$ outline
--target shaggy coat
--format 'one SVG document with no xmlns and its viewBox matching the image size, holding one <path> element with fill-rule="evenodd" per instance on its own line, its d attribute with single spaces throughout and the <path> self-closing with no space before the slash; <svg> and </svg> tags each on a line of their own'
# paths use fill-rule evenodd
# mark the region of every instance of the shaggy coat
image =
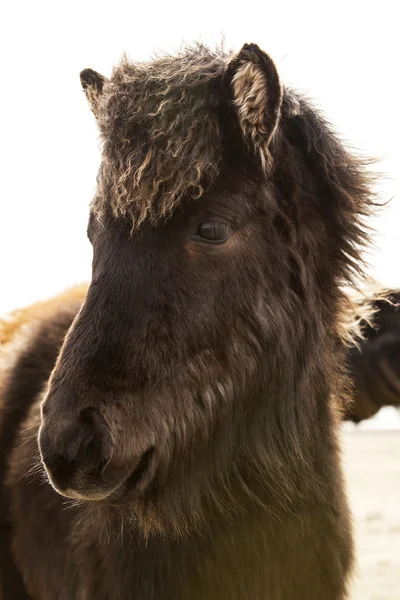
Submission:
<svg viewBox="0 0 400 600">
<path fill-rule="evenodd" d="M 102 159 L 87 232 L 93 247 L 93 278 L 79 313 L 73 296 L 43 316 L 39 325 L 26 333 L 25 343 L 8 368 L 2 396 L 1 444 L 2 448 L 2 600 L 29 598 L 43 600 L 343 600 L 346 596 L 353 556 L 352 534 L 336 436 L 340 415 L 336 404 L 347 384 L 342 370 L 347 306 L 342 289 L 360 271 L 360 252 L 366 239 L 362 221 L 372 206 L 371 178 L 364 162 L 349 153 L 310 102 L 282 85 L 272 59 L 255 45 L 245 45 L 236 56 L 198 46 L 148 63 L 121 62 L 108 80 L 89 68 L 81 73 L 81 82 L 98 123 L 102 141 Z"/>
</svg>

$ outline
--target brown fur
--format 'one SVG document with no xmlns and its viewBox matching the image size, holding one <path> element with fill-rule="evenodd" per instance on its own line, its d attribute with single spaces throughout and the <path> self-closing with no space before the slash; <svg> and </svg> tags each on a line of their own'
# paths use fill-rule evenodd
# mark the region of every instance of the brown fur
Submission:
<svg viewBox="0 0 400 600">
<path fill-rule="evenodd" d="M 336 403 L 347 383 L 343 368 L 348 303 L 342 289 L 362 271 L 360 252 L 367 237 L 362 218 L 372 210 L 371 178 L 364 162 L 349 153 L 308 101 L 282 86 L 272 60 L 255 45 L 246 45 L 236 57 L 199 47 L 145 64 L 121 62 L 109 80 L 88 69 L 80 77 L 98 121 L 103 141 L 102 165 L 87 231 L 94 250 L 92 280 L 81 310 L 69 330 L 56 360 L 58 343 L 68 329 L 68 321 L 55 315 L 42 319 L 46 334 L 37 333 L 25 353 L 35 368 L 16 363 L 4 393 L 3 410 L 13 416 L 16 397 L 22 408 L 2 446 L 8 459 L 3 511 L 9 526 L 2 552 L 35 600 L 131 599 L 140 600 L 343 600 L 346 596 L 353 555 L 350 518 L 343 483 L 336 433 L 340 417 Z"/>
<path fill-rule="evenodd" d="M 215 55 L 205 47 L 200 45 L 175 57 L 166 57 L 150 63 L 132 63 L 125 59 L 114 69 L 111 79 L 105 81 L 103 94 L 92 107 L 97 117 L 103 141 L 103 160 L 98 192 L 93 203 L 94 210 L 101 216 L 104 208 L 104 198 L 108 197 L 107 204 L 111 206 L 115 215 L 129 214 L 135 226 L 147 218 L 154 220 L 170 214 L 186 195 L 200 197 L 216 178 L 222 151 L 215 102 L 208 92 L 211 83 L 218 81 L 224 71 L 228 57 L 224 55 Z M 93 86 L 86 86 L 85 91 L 90 102 Z M 174 135 L 178 129 L 181 135 Z"/>
</svg>

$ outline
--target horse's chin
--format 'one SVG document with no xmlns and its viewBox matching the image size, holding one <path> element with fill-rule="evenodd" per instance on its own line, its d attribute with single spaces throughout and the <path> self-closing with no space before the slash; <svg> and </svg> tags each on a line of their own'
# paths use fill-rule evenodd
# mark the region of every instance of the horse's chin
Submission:
<svg viewBox="0 0 400 600">
<path fill-rule="evenodd" d="M 193 506 L 186 501 L 180 501 L 176 485 L 165 485 L 161 487 L 156 475 L 157 467 L 150 459 L 146 469 L 138 469 L 138 465 L 123 479 L 114 485 L 109 487 L 100 479 L 96 481 L 88 478 L 82 473 L 75 476 L 73 481 L 67 486 L 63 487 L 56 481 L 49 470 L 45 467 L 46 472 L 49 482 L 55 491 L 66 499 L 73 501 L 84 510 L 88 510 L 91 515 L 87 522 L 99 522 L 99 519 L 108 525 L 115 522 L 119 524 L 119 531 L 121 518 L 127 531 L 131 526 L 146 539 L 153 537 L 165 537 L 178 540 L 187 539 L 194 531 L 199 530 L 206 520 L 204 512 L 196 501 Z M 97 515 L 93 520 L 93 514 Z"/>
<path fill-rule="evenodd" d="M 120 487 L 123 487 L 123 483 L 113 488 L 103 487 L 100 485 L 95 485 L 91 484 L 71 486 L 64 488 L 59 486 L 54 480 L 51 474 L 46 468 L 47 477 L 54 490 L 59 494 L 68 499 L 91 502 L 100 502 L 111 498 L 114 494 L 118 493 Z"/>
<path fill-rule="evenodd" d="M 87 522 L 94 524 L 101 529 L 100 535 L 104 534 L 107 540 L 113 525 L 118 530 L 134 531 L 146 540 L 153 538 L 168 538 L 172 540 L 187 540 L 195 532 L 201 530 L 206 520 L 204 515 L 195 510 L 186 512 L 182 510 L 171 510 L 171 504 L 165 505 L 165 498 L 151 491 L 149 495 L 145 493 L 141 494 L 137 489 L 132 490 L 124 483 L 118 489 L 111 491 L 97 489 L 83 490 L 69 489 L 61 490 L 53 486 L 57 492 L 81 508 L 88 517 Z"/>
</svg>

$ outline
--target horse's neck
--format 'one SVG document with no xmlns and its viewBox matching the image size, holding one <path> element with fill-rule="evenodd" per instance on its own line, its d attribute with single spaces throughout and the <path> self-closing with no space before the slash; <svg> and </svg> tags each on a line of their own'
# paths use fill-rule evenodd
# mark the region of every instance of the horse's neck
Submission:
<svg viewBox="0 0 400 600">
<path fill-rule="evenodd" d="M 83 550 L 92 557 L 92 573 L 90 578 L 86 569 L 82 576 L 82 582 L 88 582 L 89 588 L 86 592 L 87 597 L 103 598 L 100 589 L 107 600 L 117 597 L 121 600 L 179 600 L 183 599 L 200 600 L 248 600 L 260 597 L 260 590 L 265 588 L 265 567 L 268 551 L 266 540 L 272 537 L 267 534 L 272 522 L 270 514 L 262 513 L 258 516 L 243 515 L 237 523 L 223 523 L 184 540 L 176 541 L 158 538 L 145 541 L 138 532 L 124 532 L 109 542 L 92 539 L 91 545 Z"/>
</svg>

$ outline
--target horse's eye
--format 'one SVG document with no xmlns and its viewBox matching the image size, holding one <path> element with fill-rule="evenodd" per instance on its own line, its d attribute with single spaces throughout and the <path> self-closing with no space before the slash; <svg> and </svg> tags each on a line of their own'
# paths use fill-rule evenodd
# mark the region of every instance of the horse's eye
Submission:
<svg viewBox="0 0 400 600">
<path fill-rule="evenodd" d="M 218 243 L 222 243 L 226 241 L 230 234 L 230 229 L 229 225 L 223 222 L 215 220 L 205 220 L 199 227 L 197 231 L 196 238 L 201 239 L 208 242 Z"/>
</svg>

